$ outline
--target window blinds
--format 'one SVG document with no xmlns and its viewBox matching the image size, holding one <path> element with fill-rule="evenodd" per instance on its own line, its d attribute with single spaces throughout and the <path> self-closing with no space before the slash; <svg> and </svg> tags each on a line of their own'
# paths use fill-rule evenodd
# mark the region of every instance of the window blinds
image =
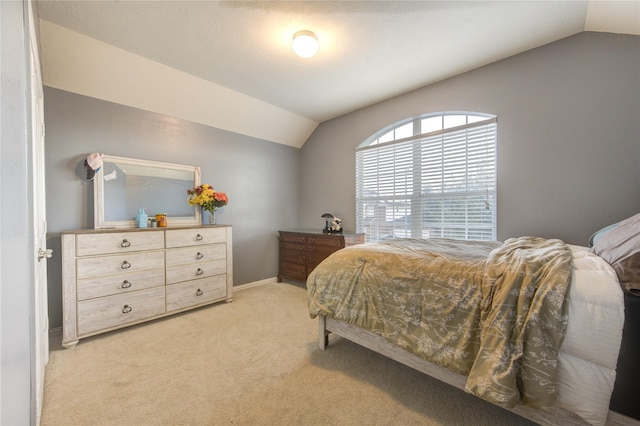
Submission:
<svg viewBox="0 0 640 426">
<path fill-rule="evenodd" d="M 491 240 L 496 238 L 496 118 L 391 142 L 358 148 L 356 152 L 356 226 L 358 232 L 365 232 L 369 241 L 395 237 L 418 238 L 442 237 L 446 238 Z"/>
</svg>

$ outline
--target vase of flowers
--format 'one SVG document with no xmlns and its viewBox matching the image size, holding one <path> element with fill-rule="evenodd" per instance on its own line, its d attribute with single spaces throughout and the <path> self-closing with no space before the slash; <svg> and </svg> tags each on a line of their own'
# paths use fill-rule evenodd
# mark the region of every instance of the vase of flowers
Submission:
<svg viewBox="0 0 640 426">
<path fill-rule="evenodd" d="M 189 197 L 187 202 L 191 205 L 198 205 L 200 206 L 209 213 L 209 224 L 216 224 L 216 219 L 215 212 L 217 208 L 225 206 L 228 204 L 228 198 L 225 192 L 215 191 L 213 187 L 208 184 L 203 184 L 187 190 Z"/>
</svg>

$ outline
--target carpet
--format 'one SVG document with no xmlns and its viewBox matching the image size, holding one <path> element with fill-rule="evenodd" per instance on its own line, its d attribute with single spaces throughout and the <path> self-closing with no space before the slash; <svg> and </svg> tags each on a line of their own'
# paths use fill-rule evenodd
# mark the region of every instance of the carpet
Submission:
<svg viewBox="0 0 640 426">
<path fill-rule="evenodd" d="M 59 335 L 51 337 L 49 363 L 46 370 L 41 425 L 493 425 L 525 425 L 533 423 L 339 337 L 331 335 L 327 351 L 319 351 L 317 343 L 317 320 L 311 320 L 306 307 L 306 290 L 301 283 L 285 282 L 267 284 L 236 291 L 232 303 L 221 303 L 82 340 L 74 349 L 62 349 Z"/>
</svg>

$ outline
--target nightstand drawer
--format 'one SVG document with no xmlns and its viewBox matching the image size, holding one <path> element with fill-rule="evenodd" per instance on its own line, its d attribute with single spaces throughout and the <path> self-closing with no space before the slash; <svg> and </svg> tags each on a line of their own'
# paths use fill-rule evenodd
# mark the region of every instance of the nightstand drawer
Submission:
<svg viewBox="0 0 640 426">
<path fill-rule="evenodd" d="M 291 242 L 281 241 L 280 244 L 280 250 L 298 251 L 304 253 L 306 250 L 306 246 L 303 242 L 302 244 L 295 242 Z"/>
<path fill-rule="evenodd" d="M 308 256 L 307 267 L 308 267 L 307 272 L 308 274 L 319 264 L 325 259 L 331 255 L 333 253 L 314 253 L 316 254 L 311 254 Z"/>
<path fill-rule="evenodd" d="M 151 289 L 78 302 L 77 320 L 79 334 L 86 334 L 127 323 L 141 320 L 165 313 L 165 287 L 157 287 Z"/>
<path fill-rule="evenodd" d="M 304 235 L 299 234 L 291 233 L 280 232 L 280 241 L 286 242 L 299 243 L 304 245 L 306 242 L 306 236 Z"/>
<path fill-rule="evenodd" d="M 309 251 L 327 251 L 332 252 L 344 247 L 345 245 L 344 238 L 340 237 L 330 236 L 323 236 L 321 237 L 308 237 L 307 243 Z"/>
<path fill-rule="evenodd" d="M 215 301 L 226 297 L 226 274 L 205 278 L 166 286 L 167 311 L 173 311 Z"/>
<path fill-rule="evenodd" d="M 343 247 L 339 247 L 317 246 L 310 246 L 308 247 L 308 251 L 309 259 L 313 254 L 317 257 L 326 257 L 332 253 L 336 251 L 341 249 Z"/>
<path fill-rule="evenodd" d="M 280 254 L 280 261 L 283 262 L 301 265 L 306 265 L 307 258 L 304 251 L 288 249 L 284 248 L 286 249 L 281 249 Z"/>
<path fill-rule="evenodd" d="M 279 267 L 279 274 L 283 276 L 291 277 L 291 278 L 303 281 L 306 280 L 307 274 L 307 269 L 306 265 L 301 265 L 289 263 L 283 263 L 281 260 Z"/>
</svg>

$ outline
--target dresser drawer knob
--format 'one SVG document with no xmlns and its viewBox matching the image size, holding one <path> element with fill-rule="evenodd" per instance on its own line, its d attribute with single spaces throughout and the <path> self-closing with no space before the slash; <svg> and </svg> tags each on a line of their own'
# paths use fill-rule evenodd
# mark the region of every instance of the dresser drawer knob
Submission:
<svg viewBox="0 0 640 426">
<path fill-rule="evenodd" d="M 127 280 L 124 280 L 121 285 L 121 288 L 124 289 L 130 288 L 132 285 L 132 283 Z"/>
<path fill-rule="evenodd" d="M 202 290 L 201 289 L 197 289 L 196 294 L 196 296 L 202 296 L 204 294 Z"/>
<path fill-rule="evenodd" d="M 199 276 L 205 273 L 204 272 L 201 268 L 198 268 L 196 272 L 196 276 Z"/>
<path fill-rule="evenodd" d="M 132 311 L 132 307 L 131 307 L 128 305 L 124 305 L 123 310 L 122 308 L 122 313 L 125 314 L 130 313 Z"/>
<path fill-rule="evenodd" d="M 125 270 L 130 268 L 132 266 L 127 260 L 123 261 L 121 265 L 120 264 L 121 269 Z"/>
<path fill-rule="evenodd" d="M 123 248 L 127 248 L 131 246 L 131 244 L 127 239 L 123 239 L 120 245 Z"/>
<path fill-rule="evenodd" d="M 202 259 L 204 256 L 201 252 L 197 252 L 196 256 L 194 257 L 198 260 Z"/>
<path fill-rule="evenodd" d="M 205 238 L 200 234 L 198 233 L 196 237 L 195 236 L 196 241 L 201 241 Z"/>
</svg>

